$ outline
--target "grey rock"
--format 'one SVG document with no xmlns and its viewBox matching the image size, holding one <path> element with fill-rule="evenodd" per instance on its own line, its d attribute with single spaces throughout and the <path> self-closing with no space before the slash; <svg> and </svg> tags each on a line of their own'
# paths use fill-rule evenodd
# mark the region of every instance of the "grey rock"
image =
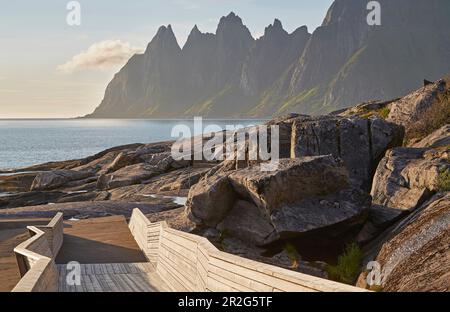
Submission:
<svg viewBox="0 0 450 312">
<path fill-rule="evenodd" d="M 252 203 L 247 201 L 239 200 L 234 205 L 231 211 L 227 214 L 225 219 L 216 227 L 221 231 L 226 233 L 234 237 L 237 237 L 251 244 L 258 246 L 264 245 L 273 240 L 272 234 L 277 238 L 278 238 L 274 227 L 270 221 L 270 218 L 266 215 L 264 215 L 262 210 Z"/>
<path fill-rule="evenodd" d="M 383 291 L 392 292 L 427 292 L 431 291 L 442 292 L 448 291 L 450 284 L 448 273 L 450 269 L 450 193 L 436 195 L 406 218 L 387 230 L 382 236 L 381 247 L 374 258 L 382 267 L 382 285 Z M 363 287 L 367 287 L 364 282 L 365 279 L 363 275 L 360 279 Z"/>
<path fill-rule="evenodd" d="M 204 179 L 190 189 L 186 206 L 186 212 L 188 216 L 193 222 L 211 227 L 215 227 L 226 215 L 232 208 L 236 199 L 236 195 L 232 187 L 226 174 L 216 175 Z"/>
<path fill-rule="evenodd" d="M 278 170 L 273 172 L 263 172 L 260 164 L 243 169 L 209 176 L 204 179 L 191 190 L 186 211 L 197 225 L 213 227 L 240 239 L 248 244 L 260 246 L 269 244 L 282 239 L 298 237 L 306 233 L 310 234 L 323 229 L 332 237 L 336 237 L 360 225 L 365 221 L 370 204 L 370 196 L 360 190 L 350 187 L 348 174 L 342 163 L 331 156 L 318 156 L 296 159 L 280 159 Z"/>
<path fill-rule="evenodd" d="M 293 125 L 292 134 L 291 157 L 314 156 L 331 154 L 342 159 L 349 172 L 352 182 L 358 186 L 369 190 L 372 180 L 372 176 L 378 162 L 389 148 L 400 145 L 403 139 L 404 132 L 402 127 L 377 118 L 367 119 L 356 117 L 349 118 L 336 116 L 307 117 L 303 116 L 295 120 Z"/>
<path fill-rule="evenodd" d="M 151 166 L 142 163 L 125 167 L 110 174 L 100 176 L 97 183 L 97 188 L 101 190 L 107 190 L 142 183 L 142 182 L 160 174 L 161 172 L 157 167 Z"/>
<path fill-rule="evenodd" d="M 378 227 L 393 221 L 402 215 L 415 209 L 437 192 L 438 178 L 441 171 L 450 167 L 448 160 L 443 152 L 434 152 L 423 149 L 409 148 L 394 148 L 388 152 L 379 164 L 378 168 L 375 174 L 371 194 L 373 198 L 371 213 L 371 218 Z"/>
<path fill-rule="evenodd" d="M 241 197 L 252 201 L 263 211 L 268 215 L 285 205 L 291 204 L 310 197 L 319 197 L 320 195 L 333 193 L 348 187 L 348 174 L 342 163 L 338 161 L 332 156 L 319 156 L 315 157 L 307 157 L 296 159 L 284 159 L 280 160 L 278 170 L 271 172 L 264 172 L 259 165 L 236 171 L 232 173 L 229 177 L 234 190 Z"/>
<path fill-rule="evenodd" d="M 329 236 L 338 236 L 353 227 L 364 223 L 367 217 L 370 206 L 370 202 L 371 198 L 368 194 L 356 189 L 348 189 L 320 198 L 311 198 L 305 199 L 294 204 L 285 205 L 272 214 L 271 219 L 279 236 L 286 238 L 298 236 L 304 233 L 320 229 L 326 229 Z M 342 228 L 337 227 L 333 228 L 334 225 L 346 223 Z"/>
<path fill-rule="evenodd" d="M 34 180 L 31 186 L 30 191 L 38 191 L 49 190 L 57 188 L 62 186 L 67 183 L 72 181 L 81 180 L 86 178 L 92 176 L 92 173 L 88 172 L 69 170 L 53 170 L 55 171 L 42 172 L 37 175 Z"/>
<path fill-rule="evenodd" d="M 407 130 L 410 125 L 419 120 L 424 113 L 434 104 L 437 97 L 445 92 L 447 88 L 445 80 L 440 80 L 432 84 L 425 86 L 391 104 L 391 108 L 388 120 L 404 126 Z"/>
<path fill-rule="evenodd" d="M 434 148 L 450 146 L 450 125 L 448 124 L 446 125 L 445 125 L 428 136 L 415 144 L 411 147 L 420 148 Z"/>
</svg>

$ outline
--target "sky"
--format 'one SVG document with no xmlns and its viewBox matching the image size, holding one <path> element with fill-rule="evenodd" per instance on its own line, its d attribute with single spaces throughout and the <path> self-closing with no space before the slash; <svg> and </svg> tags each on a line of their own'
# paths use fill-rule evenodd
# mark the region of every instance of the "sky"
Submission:
<svg viewBox="0 0 450 312">
<path fill-rule="evenodd" d="M 241 17 L 256 39 L 264 33 L 264 28 L 276 18 L 281 20 L 285 29 L 290 32 L 303 25 L 307 25 L 311 33 L 320 25 L 333 0 L 127 0 L 79 0 L 81 7 L 81 24 L 77 26 L 69 26 L 66 20 L 70 11 L 66 8 L 70 0 L 0 0 L 0 118 L 67 118 L 81 116 L 92 112 L 101 102 L 107 85 L 114 75 L 126 62 L 131 55 L 141 52 L 151 40 L 160 26 L 171 24 L 180 45 L 184 44 L 191 29 L 196 23 L 201 31 L 215 33 L 219 19 L 232 11 Z"/>
</svg>

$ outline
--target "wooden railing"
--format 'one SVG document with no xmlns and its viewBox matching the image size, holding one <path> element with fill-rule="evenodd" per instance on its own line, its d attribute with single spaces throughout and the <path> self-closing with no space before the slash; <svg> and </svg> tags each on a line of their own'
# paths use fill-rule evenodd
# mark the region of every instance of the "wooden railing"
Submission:
<svg viewBox="0 0 450 312">
<path fill-rule="evenodd" d="M 303 292 L 353 292 L 366 290 L 307 275 L 225 253 L 220 251 L 205 238 L 172 229 L 165 222 L 151 223 L 139 209 L 135 209 L 130 220 L 129 227 L 136 241 L 147 257 L 156 267 L 157 272 L 173 291 L 188 291 L 193 292 L 214 291 L 277 292 L 282 291 Z"/>
<path fill-rule="evenodd" d="M 14 251 L 15 252 L 20 273 L 22 278 L 13 290 L 13 292 L 50 292 L 57 291 L 58 285 L 58 273 L 55 262 L 55 259 L 63 243 L 63 213 L 58 213 L 47 226 L 31 226 L 27 227 L 30 233 L 30 238 L 15 248 Z"/>
</svg>

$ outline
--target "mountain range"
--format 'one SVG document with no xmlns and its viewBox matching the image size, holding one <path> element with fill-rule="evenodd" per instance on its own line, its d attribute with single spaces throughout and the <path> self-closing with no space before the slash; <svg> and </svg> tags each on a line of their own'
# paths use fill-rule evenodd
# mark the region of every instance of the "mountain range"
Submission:
<svg viewBox="0 0 450 312">
<path fill-rule="evenodd" d="M 322 114 L 370 100 L 387 100 L 402 96 L 419 87 L 424 79 L 435 80 L 450 73 L 450 0 L 379 0 L 381 7 L 381 25 L 370 26 L 367 22 L 367 0 L 336 0 L 329 9 L 322 24 L 311 35 L 305 25 L 290 33 L 283 29 L 282 23 L 277 19 L 266 28 L 263 36 L 255 40 L 239 16 L 233 13 L 221 18 L 215 34 L 203 33 L 195 25 L 184 46 L 180 47 L 170 25 L 160 27 L 156 35 L 148 45 L 144 53 L 134 55 L 114 77 L 107 87 L 104 98 L 94 112 L 86 117 L 97 118 L 176 118 L 198 116 L 213 118 L 266 118 L 290 112 L 313 114 Z"/>
</svg>

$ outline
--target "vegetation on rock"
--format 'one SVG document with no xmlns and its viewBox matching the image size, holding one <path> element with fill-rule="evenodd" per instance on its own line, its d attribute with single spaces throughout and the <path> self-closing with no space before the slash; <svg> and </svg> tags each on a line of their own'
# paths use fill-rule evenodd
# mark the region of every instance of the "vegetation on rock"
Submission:
<svg viewBox="0 0 450 312">
<path fill-rule="evenodd" d="M 446 169 L 442 171 L 441 172 L 438 179 L 438 187 L 439 191 L 443 192 L 447 192 L 450 191 L 450 169 Z"/>
<path fill-rule="evenodd" d="M 430 107 L 422 116 L 422 118 L 410 126 L 410 128 L 407 132 L 405 142 L 410 142 L 413 140 L 419 140 L 424 138 L 440 128 L 445 125 L 450 123 L 450 88 L 445 93 L 438 95 L 437 99 L 435 104 Z"/>
<path fill-rule="evenodd" d="M 328 273 L 330 279 L 340 282 L 348 284 L 354 284 L 357 278 L 361 271 L 361 266 L 363 258 L 363 253 L 357 243 L 353 243 L 348 245 L 345 249 L 343 255 L 339 256 L 337 265 L 334 266 L 330 265 L 327 268 Z"/>
</svg>

